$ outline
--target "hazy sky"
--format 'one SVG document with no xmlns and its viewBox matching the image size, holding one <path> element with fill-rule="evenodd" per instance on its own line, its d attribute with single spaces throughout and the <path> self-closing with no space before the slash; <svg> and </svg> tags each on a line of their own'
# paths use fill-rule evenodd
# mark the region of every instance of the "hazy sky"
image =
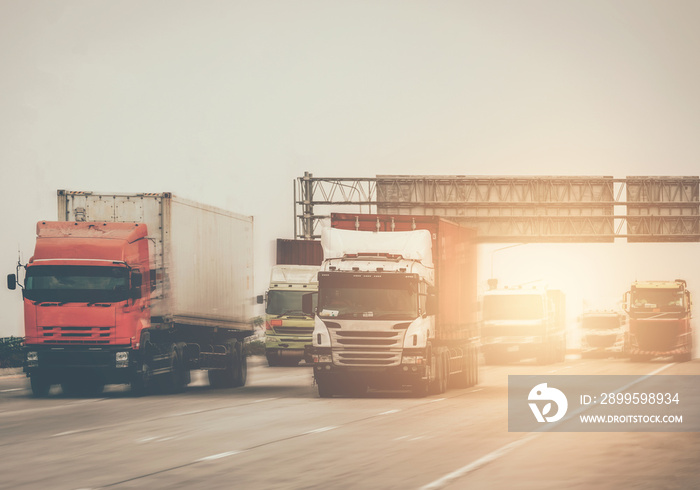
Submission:
<svg viewBox="0 0 700 490">
<path fill-rule="evenodd" d="M 57 1 L 3 0 L 0 4 L 0 108 L 1 222 L 0 260 L 6 273 L 13 272 L 19 248 L 25 261 L 31 256 L 36 221 L 56 218 L 56 189 L 137 192 L 168 192 L 256 217 L 256 293 L 262 292 L 268 279 L 273 239 L 292 237 L 292 182 L 308 170 L 318 176 L 360 177 L 381 174 L 547 175 L 699 175 L 700 140 L 700 1 L 380 1 L 128 1 Z M 523 246 L 495 253 L 495 274 L 513 282 L 539 278 L 571 288 L 571 304 L 618 298 L 632 279 L 686 277 L 700 294 L 700 244 L 649 246 L 608 245 Z M 22 335 L 20 294 L 0 289 L 0 336 Z M 483 248 L 480 280 L 489 275 L 491 248 Z"/>
</svg>

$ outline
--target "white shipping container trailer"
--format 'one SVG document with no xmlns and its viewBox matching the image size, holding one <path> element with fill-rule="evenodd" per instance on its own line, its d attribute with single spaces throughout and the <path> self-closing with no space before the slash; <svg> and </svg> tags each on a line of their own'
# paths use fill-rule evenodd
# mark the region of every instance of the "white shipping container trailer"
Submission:
<svg viewBox="0 0 700 490">
<path fill-rule="evenodd" d="M 151 251 L 156 290 L 152 293 L 151 317 L 162 321 L 244 330 L 251 330 L 250 319 L 254 300 L 253 287 L 253 218 L 177 197 L 169 193 L 145 194 L 104 194 L 58 190 L 58 221 L 81 221 L 143 223 L 147 225 L 149 239 L 152 245 Z"/>
</svg>

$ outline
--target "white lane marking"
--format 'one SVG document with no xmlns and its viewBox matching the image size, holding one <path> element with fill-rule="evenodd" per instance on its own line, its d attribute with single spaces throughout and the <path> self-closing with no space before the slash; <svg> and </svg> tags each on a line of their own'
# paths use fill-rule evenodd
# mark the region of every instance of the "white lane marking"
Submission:
<svg viewBox="0 0 700 490">
<path fill-rule="evenodd" d="M 255 400 L 254 399 L 253 403 L 258 403 L 262 402 L 271 401 L 279 399 L 278 397 L 273 397 L 275 398 L 267 398 Z"/>
<path fill-rule="evenodd" d="M 540 433 L 532 433 L 521 439 L 508 444 L 492 452 L 453 472 L 446 475 L 439 479 L 434 481 L 427 485 L 421 487 L 421 490 L 427 490 L 438 489 L 459 478 L 482 467 L 487 464 L 503 456 L 514 449 L 528 442 L 538 436 Z"/>
<path fill-rule="evenodd" d="M 78 430 L 75 430 L 67 431 L 55 434 L 54 434 L 50 437 L 57 437 L 74 434 L 82 432 L 86 431 L 84 430 L 86 429 L 82 429 Z"/>
<path fill-rule="evenodd" d="M 24 389 L 22 388 L 14 388 L 10 389 L 0 390 L 1 393 L 9 392 L 20 391 Z"/>
<path fill-rule="evenodd" d="M 225 452 L 205 457 L 196 460 L 196 462 L 200 462 L 216 460 L 241 453 L 243 451 L 227 451 L 229 452 Z"/>
<path fill-rule="evenodd" d="M 326 426 L 328 427 L 324 427 L 308 431 L 303 434 L 308 434 L 319 433 L 332 430 L 338 428 L 337 426 Z"/>
<path fill-rule="evenodd" d="M 394 439 L 396 441 L 402 440 L 407 438 L 410 436 L 404 435 L 406 436 L 401 436 Z"/>
<path fill-rule="evenodd" d="M 593 406 L 589 405 L 577 410 L 561 420 L 537 432 L 530 433 L 521 439 L 514 441 L 491 452 L 467 465 L 452 472 L 420 488 L 420 490 L 430 490 L 439 489 L 456 480 L 502 457 L 514 449 L 523 445 L 537 437 L 541 434 L 548 431 L 552 428 L 568 420 Z M 671 363 L 661 367 L 646 375 L 640 377 L 615 391 L 622 391 L 674 365 L 676 363 Z"/>
<path fill-rule="evenodd" d="M 429 403 L 439 402 L 442 401 L 446 400 L 446 398 L 437 398 L 439 399 L 430 400 Z"/>
<path fill-rule="evenodd" d="M 401 410 L 397 409 L 392 409 L 394 410 L 389 410 L 381 413 L 378 415 L 386 415 L 390 414 L 397 413 Z"/>
</svg>

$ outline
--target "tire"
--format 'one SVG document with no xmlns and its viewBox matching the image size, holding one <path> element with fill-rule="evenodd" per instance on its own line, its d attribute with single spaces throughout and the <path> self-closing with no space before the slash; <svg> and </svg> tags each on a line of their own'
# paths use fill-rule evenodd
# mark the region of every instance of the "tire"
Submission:
<svg viewBox="0 0 700 490">
<path fill-rule="evenodd" d="M 170 360 L 170 372 L 163 376 L 162 385 L 161 387 L 164 392 L 172 394 L 181 392 L 185 390 L 187 376 L 185 372 L 185 364 L 181 353 L 176 344 L 171 345 Z"/>
<path fill-rule="evenodd" d="M 51 386 L 51 384 L 45 376 L 39 374 L 33 373 L 30 377 L 30 384 L 33 396 L 37 398 L 43 398 L 48 396 Z"/>
<path fill-rule="evenodd" d="M 134 373 L 134 376 L 131 381 L 131 390 L 134 396 L 144 396 L 152 394 L 154 385 L 153 387 L 152 363 L 146 362 L 150 360 L 148 359 L 141 362 L 141 371 Z"/>
<path fill-rule="evenodd" d="M 237 356 L 234 358 L 234 362 L 237 366 L 234 374 L 232 386 L 235 387 L 240 387 L 245 386 L 247 379 L 247 356 L 242 351 L 242 349 L 236 349 Z M 236 345 L 240 347 L 240 343 Z"/>
<path fill-rule="evenodd" d="M 444 393 L 446 390 L 446 383 L 445 374 L 446 370 L 445 361 L 445 356 L 441 355 L 436 358 L 436 377 L 432 382 L 430 386 L 430 394 L 436 395 Z"/>
</svg>

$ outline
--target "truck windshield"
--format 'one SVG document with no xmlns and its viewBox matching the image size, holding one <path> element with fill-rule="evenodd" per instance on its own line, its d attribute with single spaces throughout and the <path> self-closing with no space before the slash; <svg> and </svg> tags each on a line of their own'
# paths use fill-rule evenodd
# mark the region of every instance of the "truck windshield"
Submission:
<svg viewBox="0 0 700 490">
<path fill-rule="evenodd" d="M 680 289 L 653 289 L 637 288 L 632 291 L 631 300 L 631 308 L 638 311 L 677 311 L 683 309 L 683 291 Z"/>
<path fill-rule="evenodd" d="M 621 325 L 619 317 L 615 316 L 584 316 L 581 321 L 582 323 L 582 327 L 586 330 L 605 330 L 618 329 Z"/>
<path fill-rule="evenodd" d="M 123 301 L 128 298 L 129 275 L 127 267 L 101 266 L 43 265 L 27 266 L 24 295 L 27 299 L 39 302 L 114 302 Z"/>
<path fill-rule="evenodd" d="M 320 317 L 337 317 L 371 319 L 415 319 L 418 315 L 417 276 L 410 274 L 395 276 L 376 274 L 355 274 L 339 273 L 335 276 L 320 276 L 318 312 Z"/>
<path fill-rule="evenodd" d="M 492 320 L 535 320 L 544 318 L 543 300 L 541 296 L 532 294 L 522 295 L 489 295 L 484 297 L 483 304 L 483 319 L 487 321 Z"/>
<path fill-rule="evenodd" d="M 268 293 L 268 298 L 266 312 L 269 315 L 278 315 L 278 316 L 294 314 L 299 315 L 304 315 L 302 308 L 302 297 L 306 294 L 313 293 L 313 307 L 316 308 L 317 298 L 318 295 L 311 291 L 271 290 Z"/>
</svg>

